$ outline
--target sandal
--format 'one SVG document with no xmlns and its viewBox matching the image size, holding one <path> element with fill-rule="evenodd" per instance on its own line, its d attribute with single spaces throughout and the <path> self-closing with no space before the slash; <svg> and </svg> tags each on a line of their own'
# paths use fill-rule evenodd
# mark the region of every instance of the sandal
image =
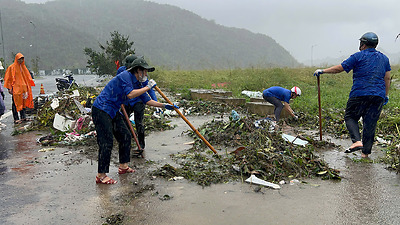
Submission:
<svg viewBox="0 0 400 225">
<path fill-rule="evenodd" d="M 23 122 L 21 120 L 18 120 L 14 121 L 14 124 L 21 124 Z"/>
<path fill-rule="evenodd" d="M 364 149 L 363 148 L 363 146 L 359 146 L 351 148 L 350 148 L 344 151 L 346 152 L 343 153 L 350 153 L 360 150 Z"/>
<path fill-rule="evenodd" d="M 128 167 L 125 169 L 119 168 L 118 171 L 119 174 L 132 173 L 136 172 L 135 171 L 135 170 L 129 167 Z"/>
<path fill-rule="evenodd" d="M 99 184 L 116 184 L 117 182 L 117 181 L 110 178 L 108 179 L 110 180 L 104 181 L 104 179 L 105 179 L 109 176 L 103 176 L 105 177 L 101 178 L 97 176 L 96 177 L 96 183 Z"/>
</svg>

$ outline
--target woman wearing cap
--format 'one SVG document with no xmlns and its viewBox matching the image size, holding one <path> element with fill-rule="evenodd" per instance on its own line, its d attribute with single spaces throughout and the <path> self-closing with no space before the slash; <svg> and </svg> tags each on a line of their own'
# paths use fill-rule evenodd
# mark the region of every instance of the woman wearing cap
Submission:
<svg viewBox="0 0 400 225">
<path fill-rule="evenodd" d="M 144 59 L 138 58 L 131 65 L 131 67 L 115 76 L 106 86 L 94 102 L 92 108 L 92 117 L 96 128 L 97 136 L 97 142 L 99 147 L 98 164 L 98 173 L 96 177 L 96 183 L 103 184 L 114 184 L 118 182 L 110 178 L 105 174 L 109 172 L 109 168 L 111 157 L 111 151 L 113 147 L 113 135 L 119 143 L 119 166 L 118 173 L 121 174 L 136 172 L 128 166 L 130 158 L 131 134 L 124 121 L 123 115 L 119 111 L 121 104 L 125 101 L 132 98 L 139 97 L 145 104 L 156 107 L 166 108 L 172 110 L 174 106 L 152 101 L 146 93 L 157 84 L 154 80 L 150 80 L 147 86 L 143 87 L 139 81 L 145 76 L 147 76 L 147 72 L 151 72 L 156 69 L 148 65 Z"/>
<path fill-rule="evenodd" d="M 275 106 L 274 113 L 275 117 L 275 121 L 279 121 L 281 112 L 283 108 L 292 116 L 296 119 L 298 118 L 294 113 L 289 104 L 290 99 L 295 99 L 296 97 L 301 95 L 301 89 L 295 86 L 290 90 L 277 86 L 273 86 L 263 91 L 263 98 L 268 102 L 274 105 Z M 282 101 L 287 102 L 283 106 Z"/>
</svg>

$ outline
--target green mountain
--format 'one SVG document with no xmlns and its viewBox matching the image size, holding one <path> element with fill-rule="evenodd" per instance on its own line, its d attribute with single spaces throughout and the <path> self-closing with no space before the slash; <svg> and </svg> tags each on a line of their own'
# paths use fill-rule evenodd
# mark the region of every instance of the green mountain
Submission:
<svg viewBox="0 0 400 225">
<path fill-rule="evenodd" d="M 28 65 L 31 59 L 36 56 L 40 57 L 39 69 L 76 68 L 82 68 L 86 66 L 87 59 L 82 50 L 86 47 L 99 51 L 99 43 L 105 44 L 110 38 L 110 33 L 116 31 L 125 36 L 129 36 L 129 40 L 134 42 L 134 47 L 137 54 L 145 56 L 151 64 L 169 69 L 218 69 L 256 67 L 296 67 L 300 64 L 281 46 L 268 36 L 261 34 L 256 34 L 244 29 L 230 28 L 216 24 L 212 21 L 204 19 L 189 11 L 173 6 L 155 3 L 141 0 L 61 0 L 48 2 L 44 4 L 27 4 L 18 0 L 0 0 L 1 19 L 6 60 L 6 64 L 10 64 L 13 60 L 12 55 L 21 51 L 26 57 Z"/>
</svg>

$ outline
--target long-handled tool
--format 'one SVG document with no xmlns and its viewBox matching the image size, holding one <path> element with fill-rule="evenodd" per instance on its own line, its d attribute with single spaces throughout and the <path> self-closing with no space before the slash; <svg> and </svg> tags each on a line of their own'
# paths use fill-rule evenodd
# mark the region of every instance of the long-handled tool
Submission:
<svg viewBox="0 0 400 225">
<path fill-rule="evenodd" d="M 321 101 L 320 86 L 320 76 L 317 76 L 317 80 L 318 92 L 318 96 L 319 112 L 319 127 L 320 137 L 320 141 L 322 141 L 322 124 L 321 109 Z"/>
<path fill-rule="evenodd" d="M 142 150 L 136 135 L 129 118 L 127 113 L 123 104 L 121 104 L 121 109 L 123 113 L 128 125 L 131 132 L 138 147 L 138 151 L 137 156 L 141 156 L 142 158 L 144 157 L 142 153 L 143 153 L 143 150 Z"/>
<path fill-rule="evenodd" d="M 219 154 L 217 152 L 211 145 L 199 132 L 186 118 L 177 108 L 174 108 L 175 110 L 180 116 L 191 128 L 203 141 L 215 154 Z M 173 105 L 173 104 L 165 95 L 157 86 L 154 86 L 154 87 L 158 92 L 169 104 Z"/>
</svg>

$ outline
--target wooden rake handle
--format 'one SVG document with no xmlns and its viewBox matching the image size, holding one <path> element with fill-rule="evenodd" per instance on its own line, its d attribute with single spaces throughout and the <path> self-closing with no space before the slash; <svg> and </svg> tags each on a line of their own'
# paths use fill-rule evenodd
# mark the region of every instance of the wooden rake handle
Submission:
<svg viewBox="0 0 400 225">
<path fill-rule="evenodd" d="M 174 109 L 179 115 L 189 126 L 206 145 L 216 154 L 218 154 L 217 152 L 211 145 L 199 132 L 187 119 L 177 108 L 174 108 Z M 173 104 L 165 95 L 157 86 L 154 86 L 154 87 L 158 92 L 169 104 L 173 105 Z"/>
<path fill-rule="evenodd" d="M 138 147 L 139 152 L 140 151 L 142 150 L 137 138 L 132 126 L 131 122 L 130 121 L 124 106 L 124 104 L 121 104 L 121 109 L 128 124 L 130 130 Z"/>
</svg>

